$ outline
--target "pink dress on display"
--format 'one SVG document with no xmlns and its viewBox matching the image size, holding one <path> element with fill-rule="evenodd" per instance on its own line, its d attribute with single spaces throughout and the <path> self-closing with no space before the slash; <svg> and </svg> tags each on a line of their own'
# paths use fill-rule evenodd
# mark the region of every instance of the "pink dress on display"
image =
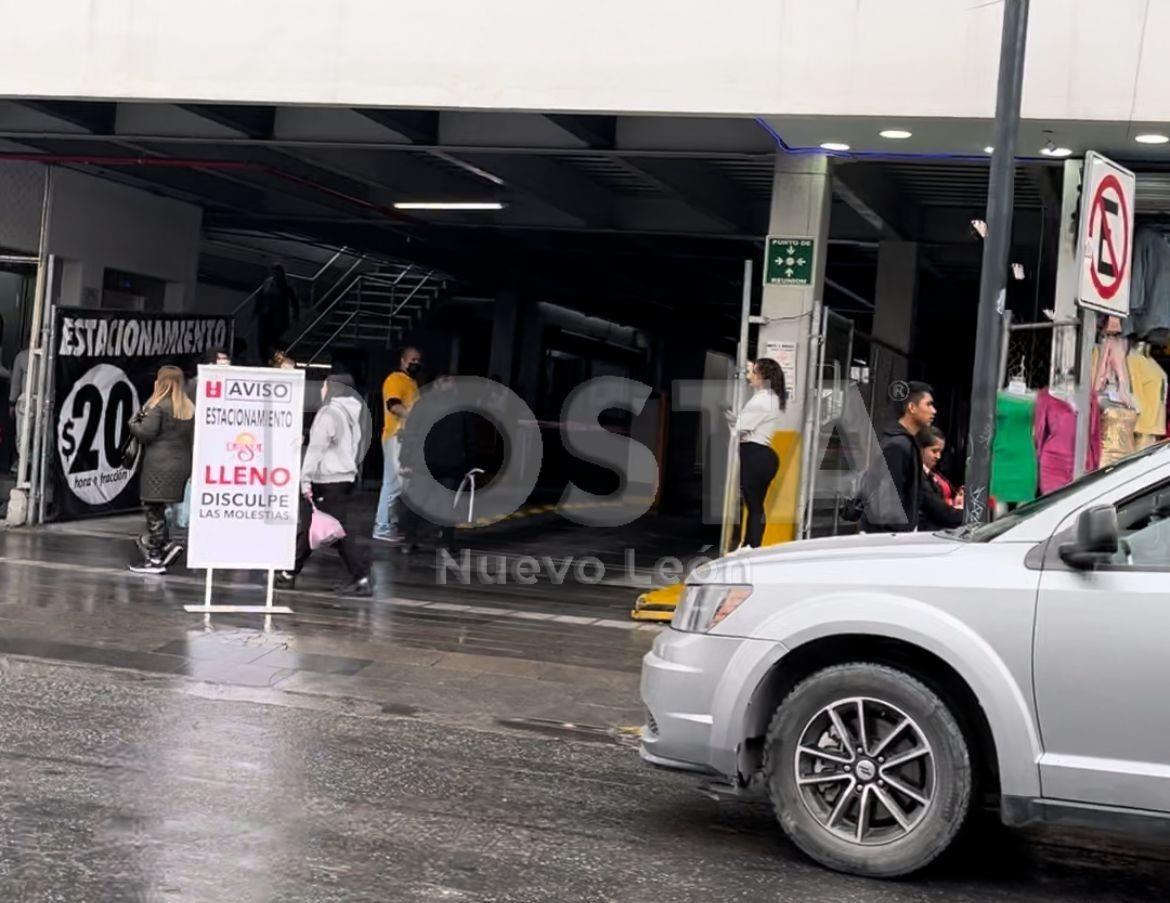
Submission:
<svg viewBox="0 0 1170 903">
<path fill-rule="evenodd" d="M 1072 482 L 1078 414 L 1072 404 L 1050 393 L 1047 388 L 1037 394 L 1033 433 L 1039 465 L 1038 488 L 1041 495 L 1047 494 Z M 1086 454 L 1086 471 L 1092 471 L 1098 468 L 1100 451 L 1099 414 L 1095 396 L 1093 396 L 1090 420 L 1090 433 Z"/>
</svg>

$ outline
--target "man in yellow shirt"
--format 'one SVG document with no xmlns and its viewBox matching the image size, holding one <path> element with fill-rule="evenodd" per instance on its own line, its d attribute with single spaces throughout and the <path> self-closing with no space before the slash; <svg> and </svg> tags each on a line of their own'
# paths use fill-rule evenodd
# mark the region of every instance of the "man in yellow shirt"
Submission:
<svg viewBox="0 0 1170 903">
<path fill-rule="evenodd" d="M 403 351 L 400 361 L 400 368 L 387 376 L 382 387 L 384 423 L 382 437 L 384 464 L 384 475 L 376 514 L 373 539 L 387 542 L 400 542 L 402 538 L 397 525 L 394 507 L 402 491 L 402 483 L 399 470 L 399 431 L 419 393 L 417 378 L 421 370 L 422 356 L 416 348 L 408 347 Z"/>
</svg>

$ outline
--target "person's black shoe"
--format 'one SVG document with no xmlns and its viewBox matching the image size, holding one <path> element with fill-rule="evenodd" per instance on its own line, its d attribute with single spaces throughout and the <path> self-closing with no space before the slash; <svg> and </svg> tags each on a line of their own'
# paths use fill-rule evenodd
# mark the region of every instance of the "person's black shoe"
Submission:
<svg viewBox="0 0 1170 903">
<path fill-rule="evenodd" d="M 335 592 L 339 595 L 366 597 L 372 596 L 372 585 L 369 576 L 358 579 L 338 588 Z"/>
<path fill-rule="evenodd" d="M 285 571 L 277 571 L 274 576 L 274 586 L 276 589 L 291 590 L 295 588 L 296 578 L 293 573 Z"/>
<path fill-rule="evenodd" d="M 132 563 L 128 565 L 128 569 L 133 573 L 139 574 L 156 575 L 166 574 L 166 565 L 159 559 L 146 558 L 145 560 L 139 563 Z"/>
</svg>

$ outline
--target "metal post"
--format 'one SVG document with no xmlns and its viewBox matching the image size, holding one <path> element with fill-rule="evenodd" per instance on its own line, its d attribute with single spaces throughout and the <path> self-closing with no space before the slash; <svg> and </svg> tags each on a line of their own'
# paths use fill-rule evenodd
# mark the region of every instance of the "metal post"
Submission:
<svg viewBox="0 0 1170 903">
<path fill-rule="evenodd" d="M 1081 311 L 1080 343 L 1076 397 L 1077 421 L 1077 428 L 1074 452 L 1074 479 L 1081 477 L 1085 472 L 1085 463 L 1091 425 L 1091 393 L 1096 390 L 1093 385 L 1092 360 L 1092 352 L 1095 344 L 1098 317 L 1095 312 L 1086 309 Z"/>
<path fill-rule="evenodd" d="M 55 437 L 52 418 L 53 403 L 56 326 L 55 280 L 56 272 L 56 257 L 50 254 L 48 261 L 49 270 L 46 282 L 46 302 L 44 310 L 42 329 L 42 363 L 35 432 L 35 447 L 33 451 L 33 469 L 30 479 L 31 487 L 29 511 L 36 510 L 35 522 L 30 516 L 29 523 L 43 524 L 45 520 L 47 476 L 51 449 L 56 443 L 50 439 Z"/>
<path fill-rule="evenodd" d="M 267 571 L 266 596 L 265 607 L 269 610 L 273 609 L 274 589 L 274 581 L 275 571 L 271 569 Z"/>
<path fill-rule="evenodd" d="M 813 448 L 816 442 L 815 406 L 809 395 L 820 380 L 817 368 L 822 360 L 823 336 L 821 328 L 824 307 L 820 300 L 814 300 L 812 308 L 808 315 L 808 325 L 809 333 L 807 338 L 806 359 L 804 420 L 801 432 L 798 497 L 793 526 L 795 539 L 802 539 L 805 511 L 811 504 L 810 484 L 813 465 Z"/>
<path fill-rule="evenodd" d="M 799 509 L 800 524 L 796 539 L 805 539 L 811 536 L 816 488 L 816 474 L 819 463 L 819 451 L 826 347 L 830 310 L 822 307 L 819 334 L 810 338 L 809 349 L 810 361 L 815 358 L 815 362 L 808 388 L 814 397 L 805 400 L 812 408 L 812 425 L 807 438 L 808 453 L 804 457 L 807 471 L 802 472 L 802 488 L 804 499 Z"/>
<path fill-rule="evenodd" d="M 986 221 L 988 229 L 982 261 L 969 434 L 966 521 L 981 522 L 990 518 L 989 495 L 992 445 L 995 431 L 995 410 L 998 345 L 1001 339 L 999 318 L 1004 309 L 1008 259 L 1011 238 L 1014 191 L 1014 161 L 1021 102 L 1029 0 L 1004 0 L 1004 5 L 996 111 L 996 124 L 990 173 Z"/>
<path fill-rule="evenodd" d="M 40 346 L 48 262 L 48 241 L 52 196 L 52 167 L 46 167 L 37 259 L 38 263 L 32 314 L 30 318 L 29 356 L 23 391 L 25 404 L 24 427 L 19 438 L 19 461 L 17 487 L 27 491 L 30 487 L 30 465 L 31 433 L 33 420 L 29 406 L 32 398 L 37 370 L 40 363 Z M 26 523 L 32 515 L 31 506 L 27 506 Z"/>
<path fill-rule="evenodd" d="M 742 407 L 743 385 L 748 355 L 748 347 L 753 274 L 753 263 L 751 259 L 744 259 L 742 283 L 740 334 L 737 349 L 735 377 L 733 393 L 733 405 L 736 412 Z M 729 440 L 720 547 L 721 554 L 729 551 L 732 526 L 736 513 L 738 470 L 738 438 L 733 431 Z"/>
<path fill-rule="evenodd" d="M 1007 373 L 1008 357 L 1013 318 L 1011 312 L 1005 310 L 1002 318 L 1001 335 L 1001 343 L 999 351 L 999 357 L 997 381 L 997 389 L 1005 384 Z"/>
</svg>

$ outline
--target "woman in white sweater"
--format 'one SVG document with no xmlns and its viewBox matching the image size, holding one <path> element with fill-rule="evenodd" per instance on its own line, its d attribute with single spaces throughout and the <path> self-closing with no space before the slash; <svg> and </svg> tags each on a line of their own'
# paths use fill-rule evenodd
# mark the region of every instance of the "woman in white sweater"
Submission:
<svg viewBox="0 0 1170 903">
<path fill-rule="evenodd" d="M 754 391 L 752 396 L 739 413 L 734 422 L 733 429 L 739 440 L 741 493 L 747 510 L 747 518 L 743 546 L 755 548 L 761 546 L 766 521 L 764 504 L 767 491 L 779 468 L 779 459 L 772 446 L 772 438 L 782 425 L 780 418 L 786 404 L 786 389 L 783 371 L 773 359 L 761 358 L 749 367 L 749 381 Z"/>
</svg>

